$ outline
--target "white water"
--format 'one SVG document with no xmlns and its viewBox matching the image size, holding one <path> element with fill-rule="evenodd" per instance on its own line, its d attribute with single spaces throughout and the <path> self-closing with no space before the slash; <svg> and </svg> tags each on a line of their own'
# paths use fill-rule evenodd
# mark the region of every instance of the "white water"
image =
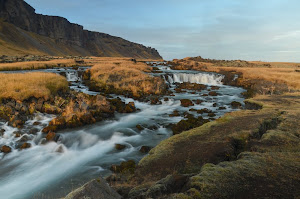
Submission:
<svg viewBox="0 0 300 199">
<path fill-rule="evenodd" d="M 167 81 L 172 84 L 175 83 L 181 83 L 185 82 L 201 84 L 218 85 L 222 85 L 222 81 L 224 77 L 225 76 L 217 74 L 209 73 L 175 73 L 167 76 Z"/>
<path fill-rule="evenodd" d="M 144 155 L 139 152 L 140 146 L 149 146 L 154 147 L 162 140 L 166 139 L 171 135 L 171 131 L 166 127 L 170 124 L 179 122 L 184 117 L 168 117 L 175 109 L 182 113 L 190 110 L 180 106 L 180 99 L 205 100 L 202 104 L 192 107 L 197 109 L 208 108 L 215 112 L 218 118 L 227 112 L 232 111 L 229 104 L 233 101 L 238 101 L 242 103 L 243 99 L 240 95 L 242 89 L 222 85 L 221 81 L 223 77 L 220 75 L 209 73 L 183 72 L 173 71 L 168 67 L 161 67 L 168 77 L 171 87 L 171 91 L 176 86 L 172 83 L 183 82 L 199 83 L 213 85 L 219 85 L 220 89 L 217 92 L 221 95 L 213 97 L 204 97 L 201 95 L 209 92 L 205 90 L 195 94 L 189 92 L 177 94 L 173 97 L 169 96 L 170 100 L 166 102 L 162 100 L 162 105 L 152 105 L 121 97 L 127 103 L 131 101 L 135 102 L 137 108 L 142 109 L 139 112 L 130 114 L 117 114 L 115 119 L 76 129 L 66 130 L 58 133 L 62 136 L 57 143 L 52 142 L 45 145 L 41 145 L 42 137 L 41 129 L 46 126 L 53 116 L 40 114 L 33 120 L 27 122 L 24 129 L 22 129 L 22 134 L 29 136 L 32 147 L 26 150 L 20 151 L 15 149 L 21 138 L 15 138 L 13 132 L 19 130 L 8 126 L 5 122 L 0 123 L 0 127 L 6 130 L 4 136 L 0 138 L 0 145 L 10 145 L 13 149 L 12 153 L 5 155 L 0 152 L 0 199 L 52 198 L 57 198 L 65 196 L 72 190 L 90 180 L 99 176 L 106 176 L 110 174 L 109 167 L 113 164 L 118 164 L 122 161 L 132 159 L 138 162 Z M 90 91 L 81 82 L 81 78 L 72 70 L 70 74 L 66 71 L 67 78 L 72 83 L 71 88 L 90 94 L 98 94 Z M 28 131 L 36 120 L 42 123 L 35 127 L 40 132 L 35 135 L 29 135 Z M 127 146 L 125 150 L 119 152 L 114 148 L 115 144 L 123 144 Z M 217 105 L 227 107 L 227 110 L 217 110 L 218 107 L 213 107 L 214 102 L 219 104 Z M 144 126 L 144 130 L 140 131 L 136 128 L 137 123 Z M 209 118 L 205 113 L 202 117 Z M 157 129 L 149 128 L 156 125 Z"/>
</svg>

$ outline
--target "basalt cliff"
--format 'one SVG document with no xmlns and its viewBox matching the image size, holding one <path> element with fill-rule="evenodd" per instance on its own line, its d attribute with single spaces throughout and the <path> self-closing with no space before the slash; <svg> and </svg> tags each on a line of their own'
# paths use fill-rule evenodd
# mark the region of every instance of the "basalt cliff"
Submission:
<svg viewBox="0 0 300 199">
<path fill-rule="evenodd" d="M 0 0 L 0 55 L 21 55 L 28 54 L 51 55 L 57 55 L 61 56 L 68 55 L 96 56 L 121 57 L 147 58 L 152 59 L 162 59 L 156 49 L 128 41 L 121 38 L 102 33 L 85 30 L 81 25 L 70 23 L 66 18 L 55 16 L 49 16 L 36 13 L 34 8 L 22 0 Z"/>
</svg>

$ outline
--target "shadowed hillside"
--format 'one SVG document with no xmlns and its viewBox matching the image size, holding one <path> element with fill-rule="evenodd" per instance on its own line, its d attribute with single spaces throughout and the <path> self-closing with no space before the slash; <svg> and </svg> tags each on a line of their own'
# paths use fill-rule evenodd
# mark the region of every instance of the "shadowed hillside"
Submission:
<svg viewBox="0 0 300 199">
<path fill-rule="evenodd" d="M 0 0 L 0 41 L 1 45 L 0 50 L 0 54 L 11 55 L 37 54 L 58 55 L 79 55 L 90 56 L 123 57 L 121 56 L 138 58 L 163 59 L 155 49 L 138 44 L 130 42 L 121 38 L 102 33 L 88 31 L 83 29 L 83 26 L 71 23 L 65 18 L 54 16 L 48 16 L 35 13 L 35 9 L 22 0 Z"/>
</svg>

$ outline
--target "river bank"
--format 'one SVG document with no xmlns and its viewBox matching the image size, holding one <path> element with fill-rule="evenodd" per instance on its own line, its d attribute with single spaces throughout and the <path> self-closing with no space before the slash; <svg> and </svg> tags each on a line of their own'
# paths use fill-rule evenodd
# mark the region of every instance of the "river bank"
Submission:
<svg viewBox="0 0 300 199">
<path fill-rule="evenodd" d="M 62 197 L 83 183 L 100 176 L 106 177 L 115 172 L 124 171 L 123 166 L 128 165 L 133 166 L 148 153 L 150 149 L 169 137 L 182 131 L 199 126 L 243 106 L 242 89 L 226 86 L 221 83 L 223 76 L 213 73 L 204 73 L 192 71 L 174 71 L 164 66 L 157 66 L 161 72 L 157 73 L 157 69 L 128 58 L 93 58 L 89 59 L 91 66 L 98 64 L 107 68 L 107 64 L 111 64 L 112 69 L 120 66 L 121 71 L 129 71 L 129 73 L 120 73 L 121 78 L 116 79 L 109 75 L 105 84 L 117 85 L 130 84 L 138 90 L 145 91 L 139 96 L 134 96 L 132 92 L 126 91 L 122 93 L 105 92 L 101 89 L 92 91 L 88 88 L 90 79 L 85 77 L 91 67 L 71 67 L 44 69 L 35 70 L 51 75 L 55 73 L 64 77 L 70 86 L 62 92 L 50 93 L 48 100 L 39 97 L 24 99 L 3 99 L 3 106 L 9 106 L 14 110 L 14 114 L 25 115 L 15 108 L 21 106 L 25 110 L 33 110 L 32 114 L 26 115 L 22 123 L 14 127 L 12 122 L 8 123 L 1 121 L 2 134 L 1 141 L 1 146 L 8 146 L 11 150 L 5 151 L 7 147 L 2 148 L 0 166 L 7 169 L 9 164 L 16 169 L 8 170 L 0 174 L 5 181 L 0 181 L 2 188 L 0 192 L 10 198 L 18 198 L 20 193 L 23 198 L 38 197 Z M 10 192 L 23 178 L 33 183 L 30 187 L 25 186 L 17 192 Z M 26 76 L 30 74 L 28 70 L 5 72 L 7 76 L 16 76 L 21 73 Z M 141 84 L 142 80 L 131 78 L 137 74 L 143 76 L 147 75 L 147 84 Z M 172 129 L 177 123 L 184 124 L 179 130 Z M 104 74 L 114 73 L 114 70 L 107 70 Z M 146 70 L 129 70 L 125 67 Z M 158 78 L 164 87 L 158 86 Z M 165 88 L 158 91 L 163 93 L 157 93 L 157 88 Z M 33 157 L 43 157 L 41 161 Z M 123 162 L 129 162 L 122 166 L 118 166 Z M 196 119 L 203 122 L 195 123 Z M 39 170 L 39 176 L 34 175 Z M 164 78 L 169 75 L 168 81 Z M 132 96 L 136 99 L 127 98 Z M 236 105 L 232 104 L 236 100 Z M 50 168 L 51 172 L 47 172 Z"/>
</svg>

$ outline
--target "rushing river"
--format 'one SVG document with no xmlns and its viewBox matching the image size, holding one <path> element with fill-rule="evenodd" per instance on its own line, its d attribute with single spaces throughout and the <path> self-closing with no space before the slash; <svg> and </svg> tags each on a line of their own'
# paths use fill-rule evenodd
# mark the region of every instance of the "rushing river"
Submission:
<svg viewBox="0 0 300 199">
<path fill-rule="evenodd" d="M 140 111 L 130 114 L 116 114 L 115 118 L 84 127 L 58 132 L 61 136 L 57 143 L 53 142 L 43 145 L 41 131 L 54 116 L 53 115 L 37 114 L 33 120 L 27 121 L 23 129 L 12 128 L 5 123 L 0 121 L 0 127 L 6 131 L 0 139 L 0 145 L 10 145 L 14 151 L 6 155 L 0 153 L 0 199 L 53 198 L 59 198 L 65 196 L 71 191 L 90 180 L 99 176 L 104 177 L 110 175 L 109 167 L 113 164 L 118 164 L 123 161 L 132 159 L 137 162 L 146 155 L 138 151 L 141 146 L 155 147 L 158 143 L 172 135 L 169 125 L 180 121 L 184 117 L 168 117 L 175 109 L 182 113 L 191 109 L 180 106 L 180 99 L 203 100 L 202 104 L 191 107 L 197 109 L 208 108 L 216 113 L 217 118 L 233 110 L 229 104 L 233 101 L 244 102 L 241 93 L 244 89 L 222 85 L 223 76 L 215 73 L 205 73 L 193 71 L 176 71 L 164 66 L 157 66 L 164 73 L 152 74 L 158 76 L 162 75 L 173 91 L 176 83 L 185 82 L 208 84 L 208 89 L 212 86 L 219 86 L 218 96 L 201 96 L 210 92 L 206 90 L 194 93 L 190 91 L 183 93 L 174 93 L 176 96 L 168 96 L 169 102 L 161 99 L 162 105 L 152 105 L 119 96 L 123 100 L 127 102 L 134 101 L 136 106 Z M 86 68 L 81 66 L 78 70 L 70 68 L 39 70 L 45 72 L 51 72 L 66 75 L 72 89 L 92 95 L 98 94 L 90 91 L 82 82 L 81 75 Z M 15 149 L 19 142 L 25 139 L 33 146 L 29 149 L 20 151 Z M 115 144 L 127 145 L 125 149 L 121 151 L 115 150 Z M 15 131 L 20 131 L 23 136 L 19 138 L 15 137 Z M 141 131 L 136 128 L 138 124 L 146 128 Z M 37 133 L 33 134 L 27 133 L 34 128 Z M 221 106 L 226 107 L 225 111 L 217 109 Z M 218 107 L 213 107 L 214 103 L 218 103 Z M 203 118 L 208 118 L 207 114 L 203 114 Z"/>
</svg>

